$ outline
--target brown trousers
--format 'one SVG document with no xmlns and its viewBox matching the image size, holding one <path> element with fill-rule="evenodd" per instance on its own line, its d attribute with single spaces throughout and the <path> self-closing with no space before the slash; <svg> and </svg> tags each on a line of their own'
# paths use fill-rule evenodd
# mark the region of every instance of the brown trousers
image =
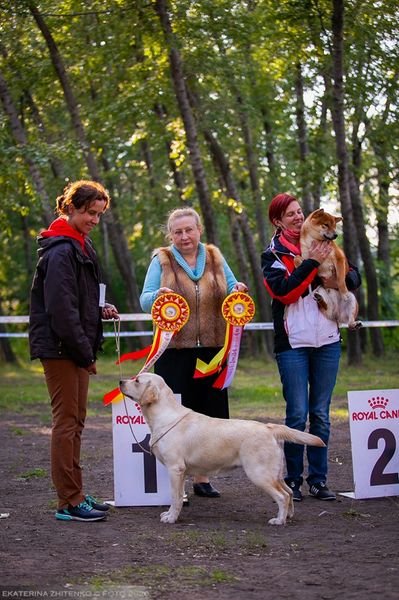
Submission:
<svg viewBox="0 0 399 600">
<path fill-rule="evenodd" d="M 76 506 L 85 498 L 82 489 L 82 474 L 80 464 L 81 437 L 85 422 L 89 379 L 89 373 L 85 370 L 78 367 L 70 360 L 42 359 L 46 382 L 51 401 L 52 413 L 51 460 L 51 470 L 52 480 L 58 496 L 58 509 L 65 508 L 69 505 Z"/>
</svg>

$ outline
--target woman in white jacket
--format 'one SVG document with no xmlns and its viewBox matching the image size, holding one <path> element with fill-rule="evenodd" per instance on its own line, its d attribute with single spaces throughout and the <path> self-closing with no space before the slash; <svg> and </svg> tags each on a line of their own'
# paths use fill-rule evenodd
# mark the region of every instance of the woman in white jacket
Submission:
<svg viewBox="0 0 399 600">
<path fill-rule="evenodd" d="M 335 495 L 327 486 L 327 446 L 330 432 L 329 409 L 338 371 L 341 352 L 341 341 L 338 323 L 328 320 L 319 309 L 311 293 L 312 288 L 320 284 L 317 274 L 318 267 L 331 251 L 331 242 L 314 242 L 307 258 L 295 269 L 294 257 L 300 254 L 300 233 L 304 218 L 301 207 L 295 197 L 288 194 L 280 194 L 271 201 L 269 208 L 269 219 L 277 229 L 270 243 L 262 255 L 262 267 L 266 289 L 272 298 L 272 309 L 275 337 L 274 348 L 286 403 L 286 425 L 304 432 L 309 418 L 309 432 L 320 437 L 326 444 L 326 448 L 307 447 L 308 471 L 307 481 L 310 495 L 321 500 L 335 500 Z M 304 449 L 302 445 L 286 443 L 285 450 L 287 469 L 286 482 L 293 491 L 295 501 L 302 501 L 301 486 L 303 482 Z M 348 290 L 353 290 L 360 286 L 360 277 L 356 268 L 351 266 L 346 278 Z M 337 282 L 331 279 L 322 283 L 326 287 L 335 287 Z"/>
</svg>

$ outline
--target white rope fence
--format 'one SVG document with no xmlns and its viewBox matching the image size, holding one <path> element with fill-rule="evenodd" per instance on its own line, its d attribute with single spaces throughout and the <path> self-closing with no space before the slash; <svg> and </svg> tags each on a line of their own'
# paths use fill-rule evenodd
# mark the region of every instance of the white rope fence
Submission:
<svg viewBox="0 0 399 600">
<path fill-rule="evenodd" d="M 144 321 L 151 322 L 151 314 L 142 314 L 128 313 L 119 315 L 121 323 L 126 322 Z M 0 316 L 0 325 L 29 324 L 29 316 Z M 362 321 L 363 327 L 394 327 L 399 326 L 399 320 L 383 320 L 379 321 Z M 252 322 L 244 326 L 245 331 L 273 330 L 273 323 L 269 322 Z M 146 331 L 120 331 L 120 337 L 126 337 L 153 336 L 153 329 Z M 0 337 L 19 338 L 28 338 L 28 332 L 18 332 L 14 333 L 8 332 L 0 332 Z M 114 331 L 104 331 L 104 337 L 114 337 Z M 113 321 L 104 321 L 104 324 L 109 324 Z M 341 327 L 345 328 L 348 326 L 342 323 Z"/>
</svg>

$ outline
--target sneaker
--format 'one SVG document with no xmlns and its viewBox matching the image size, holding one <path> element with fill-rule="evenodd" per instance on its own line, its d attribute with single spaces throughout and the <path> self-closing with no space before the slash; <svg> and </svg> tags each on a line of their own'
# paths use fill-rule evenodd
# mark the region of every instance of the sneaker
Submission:
<svg viewBox="0 0 399 600">
<path fill-rule="evenodd" d="M 294 480 L 293 480 L 286 481 L 287 484 L 291 489 L 293 493 L 293 501 L 294 501 L 298 502 L 303 500 L 303 496 L 301 491 L 300 488 L 300 483 Z"/>
<path fill-rule="evenodd" d="M 106 518 L 106 512 L 102 511 L 98 511 L 91 507 L 86 501 L 82 501 L 79 505 L 73 507 L 70 505 L 66 508 L 57 510 L 55 514 L 56 519 L 68 521 L 72 520 L 88 522 L 101 520 Z"/>
<path fill-rule="evenodd" d="M 102 511 L 105 512 L 109 510 L 109 505 L 103 503 L 99 503 L 94 497 L 90 495 L 86 495 L 85 498 L 86 503 L 94 509 L 98 511 Z"/>
<path fill-rule="evenodd" d="M 319 482 L 311 485 L 309 490 L 309 494 L 314 497 L 321 500 L 336 500 L 336 496 L 334 492 L 330 491 L 325 482 Z"/>
<path fill-rule="evenodd" d="M 183 507 L 186 507 L 190 505 L 190 503 L 188 495 L 186 492 L 184 492 L 183 497 Z"/>
</svg>

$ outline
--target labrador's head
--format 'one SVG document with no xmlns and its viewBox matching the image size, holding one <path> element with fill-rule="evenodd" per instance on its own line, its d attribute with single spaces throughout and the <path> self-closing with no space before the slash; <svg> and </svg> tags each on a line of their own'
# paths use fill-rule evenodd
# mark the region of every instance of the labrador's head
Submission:
<svg viewBox="0 0 399 600">
<path fill-rule="evenodd" d="M 135 378 L 120 381 L 119 387 L 123 394 L 129 398 L 135 401 L 142 406 L 156 402 L 160 395 L 161 391 L 166 385 L 162 377 L 155 374 L 147 373 L 142 373 Z"/>
</svg>

